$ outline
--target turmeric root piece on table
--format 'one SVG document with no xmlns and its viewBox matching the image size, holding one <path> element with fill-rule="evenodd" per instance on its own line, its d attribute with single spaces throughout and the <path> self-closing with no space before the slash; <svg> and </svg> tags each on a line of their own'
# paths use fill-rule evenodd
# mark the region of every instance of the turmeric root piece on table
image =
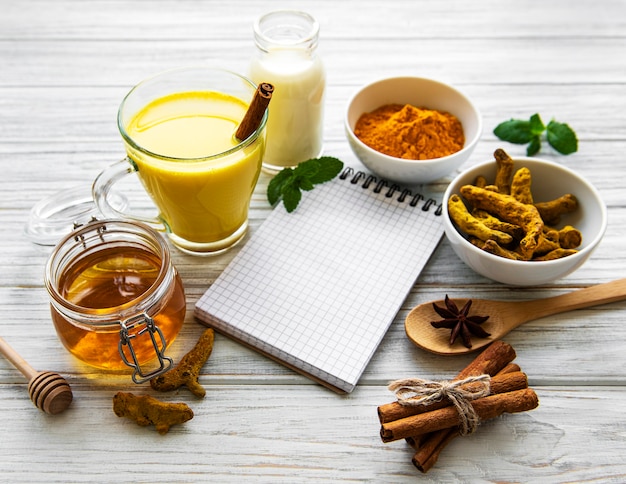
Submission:
<svg viewBox="0 0 626 484">
<path fill-rule="evenodd" d="M 209 328 L 204 331 L 193 349 L 188 352 L 181 360 L 178 365 L 165 373 L 151 379 L 150 384 L 153 389 L 160 391 L 172 391 L 184 385 L 196 396 L 200 398 L 205 397 L 206 391 L 198 382 L 200 371 L 212 352 L 214 340 L 214 330 Z"/>
<path fill-rule="evenodd" d="M 138 396 L 132 393 L 118 392 L 113 399 L 113 407 L 115 414 L 119 417 L 125 417 L 135 421 L 138 425 L 143 426 L 154 425 L 157 431 L 161 434 L 167 433 L 172 425 L 181 424 L 192 419 L 194 415 L 192 409 L 184 403 L 169 403 L 163 402 L 148 395 Z"/>
</svg>

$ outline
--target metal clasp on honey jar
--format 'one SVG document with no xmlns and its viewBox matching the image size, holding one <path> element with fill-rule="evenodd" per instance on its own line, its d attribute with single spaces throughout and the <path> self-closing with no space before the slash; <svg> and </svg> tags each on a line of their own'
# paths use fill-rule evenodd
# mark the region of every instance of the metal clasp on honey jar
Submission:
<svg viewBox="0 0 626 484">
<path fill-rule="evenodd" d="M 166 342 L 162 332 L 151 317 L 144 313 L 120 322 L 120 333 L 119 352 L 125 364 L 134 369 L 132 377 L 135 383 L 141 383 L 148 380 L 153 377 L 166 371 L 172 366 L 174 360 L 164 355 Z M 133 339 L 142 336 L 147 333 L 149 335 L 159 363 L 158 367 L 150 372 L 144 373 L 136 352 L 133 346 Z M 128 359 L 125 353 L 126 346 L 128 348 L 132 361 Z M 144 327 L 133 334 L 133 330 L 141 326 Z M 158 342 L 155 336 L 159 337 Z"/>
<path fill-rule="evenodd" d="M 164 354 L 179 332 L 184 320 L 186 308 L 184 291 L 181 279 L 171 262 L 169 249 L 163 237 L 147 225 L 137 222 L 115 220 L 93 221 L 77 228 L 56 246 L 46 265 L 45 282 L 50 297 L 52 318 L 60 340 L 72 354 L 87 364 L 100 368 L 112 370 L 133 369 L 132 379 L 136 383 L 142 383 L 168 370 L 172 365 L 172 360 Z"/>
</svg>

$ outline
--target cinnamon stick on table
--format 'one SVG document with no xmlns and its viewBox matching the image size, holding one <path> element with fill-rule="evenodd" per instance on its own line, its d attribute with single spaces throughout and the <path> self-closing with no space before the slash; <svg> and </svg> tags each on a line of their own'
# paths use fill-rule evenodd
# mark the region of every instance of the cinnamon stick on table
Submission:
<svg viewBox="0 0 626 484">
<path fill-rule="evenodd" d="M 407 417 L 424 413 L 446 407 L 451 406 L 452 402 L 448 398 L 440 401 L 424 405 L 405 405 L 395 402 L 379 407 L 379 416 L 382 424 L 386 423 L 396 421 Z M 490 383 L 490 395 L 504 393 L 525 388 L 528 386 L 528 380 L 526 374 L 520 371 L 503 374 L 499 373 L 491 378 Z M 473 384 L 468 383 L 460 387 L 470 391 Z"/>
<path fill-rule="evenodd" d="M 460 435 L 458 428 L 453 428 L 445 430 L 417 436 L 407 437 L 406 440 L 416 451 L 411 461 L 417 469 L 425 474 L 437 461 L 439 456 L 445 447 L 453 440 Z M 500 376 L 509 373 L 517 372 L 521 370 L 518 364 L 513 363 L 509 363 L 495 375 Z"/>
<path fill-rule="evenodd" d="M 458 426 L 461 422 L 461 418 L 456 407 L 446 407 L 384 424 L 381 429 L 381 437 L 384 442 L 390 442 L 408 437 L 447 429 Z M 495 418 L 504 413 L 516 413 L 530 410 L 538 407 L 538 398 L 535 392 L 529 388 L 489 396 L 470 401 L 471 405 L 481 421 Z"/>
<path fill-rule="evenodd" d="M 509 344 L 502 341 L 495 341 L 484 350 L 466 367 L 456 376 L 455 380 L 459 380 L 478 375 L 487 374 L 493 377 L 516 358 L 515 350 Z M 397 402 L 378 406 L 378 414 L 380 422 L 382 423 L 402 418 L 400 415 L 405 411 L 406 407 Z"/>
<path fill-rule="evenodd" d="M 418 450 L 412 459 L 412 462 L 417 469 L 424 473 L 426 473 L 436 463 L 441 452 L 451 440 L 460 435 L 458 428 L 451 428 L 445 430 L 429 434 L 427 439 L 422 442 Z"/>
<path fill-rule="evenodd" d="M 494 342 L 485 349 L 465 368 L 457 375 L 456 379 L 462 379 L 483 374 L 493 376 L 500 372 L 519 371 L 520 369 L 518 365 L 511 363 L 517 357 L 513 347 L 500 340 Z M 430 433 L 405 437 L 408 443 L 414 447 L 419 447 L 413 459 L 413 463 L 420 471 L 425 472 L 436 463 L 438 457 L 445 446 L 459 434 L 457 429 L 446 429 Z M 397 402 L 379 407 L 379 418 L 382 423 L 391 417 L 385 417 L 386 411 L 392 412 L 401 405 Z"/>
<path fill-rule="evenodd" d="M 238 128 L 235 135 L 238 140 L 243 141 L 248 138 L 251 134 L 255 132 L 260 125 L 263 117 L 271 99 L 274 88 L 272 84 L 264 82 L 258 85 L 257 89 L 249 106 L 247 111 Z"/>
<path fill-rule="evenodd" d="M 427 451 L 429 438 L 438 432 L 431 434 L 423 434 L 419 436 L 412 436 L 405 439 L 417 452 L 416 457 L 421 457 L 417 454 L 425 455 L 422 460 L 426 460 L 428 456 L 423 454 Z M 499 379 L 507 374 L 521 372 L 520 366 L 514 363 L 509 363 L 492 378 Z M 508 389 L 500 388 L 501 391 L 495 391 L 491 388 L 491 393 L 503 393 L 505 392 L 524 388 L 528 386 L 528 380 L 526 374 L 522 372 L 523 378 L 525 381 L 520 383 L 519 385 L 513 384 Z M 431 439 L 441 441 L 441 438 L 437 439 Z"/>
</svg>

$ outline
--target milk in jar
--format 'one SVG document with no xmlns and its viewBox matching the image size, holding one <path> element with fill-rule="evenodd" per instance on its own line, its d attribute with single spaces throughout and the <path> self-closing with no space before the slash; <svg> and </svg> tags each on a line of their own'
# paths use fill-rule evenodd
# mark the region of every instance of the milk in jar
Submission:
<svg viewBox="0 0 626 484">
<path fill-rule="evenodd" d="M 285 167 L 293 167 L 303 161 L 321 156 L 323 148 L 323 126 L 324 96 L 326 79 L 323 64 L 316 51 L 319 32 L 319 24 L 314 18 L 303 12 L 288 10 L 270 12 L 259 18 L 254 25 L 254 31 L 257 53 L 251 62 L 250 77 L 254 83 L 270 82 L 275 87 L 266 128 L 267 132 L 267 142 L 263 165 L 265 171 L 276 172 Z"/>
</svg>

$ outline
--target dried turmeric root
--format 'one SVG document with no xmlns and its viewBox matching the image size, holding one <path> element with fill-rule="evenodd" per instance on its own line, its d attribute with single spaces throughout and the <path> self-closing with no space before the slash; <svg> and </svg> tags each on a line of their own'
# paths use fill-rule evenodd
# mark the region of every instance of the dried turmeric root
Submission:
<svg viewBox="0 0 626 484">
<path fill-rule="evenodd" d="M 577 229 L 569 225 L 567 225 L 558 231 L 559 237 L 560 246 L 565 249 L 574 249 L 579 247 L 582 243 L 582 233 Z"/>
<path fill-rule="evenodd" d="M 558 198 L 547 202 L 539 202 L 534 204 L 544 221 L 548 225 L 556 225 L 560 220 L 561 215 L 575 211 L 578 207 L 578 200 L 573 194 L 566 194 Z"/>
<path fill-rule="evenodd" d="M 514 238 L 510 235 L 501 231 L 492 229 L 488 227 L 481 221 L 470 214 L 459 196 L 454 193 L 448 201 L 448 208 L 451 219 L 466 233 L 483 241 L 492 239 L 502 244 L 510 244 Z"/>
<path fill-rule="evenodd" d="M 153 389 L 160 391 L 172 391 L 184 385 L 195 395 L 200 398 L 205 397 L 206 391 L 198 382 L 200 371 L 212 352 L 214 340 L 214 331 L 210 328 L 205 330 L 192 350 L 187 353 L 181 360 L 176 367 L 163 374 L 151 379 L 150 384 Z"/>
<path fill-rule="evenodd" d="M 495 184 L 498 188 L 498 192 L 507 195 L 511 193 L 511 179 L 514 167 L 514 161 L 503 149 L 497 148 L 494 153 L 497 169 L 495 179 Z"/>
<path fill-rule="evenodd" d="M 513 260 L 523 260 L 522 256 L 514 251 L 509 250 L 498 245 L 498 243 L 493 240 L 486 240 L 482 245 L 474 244 L 483 250 L 494 255 L 505 258 Z"/>
<path fill-rule="evenodd" d="M 509 234 L 516 240 L 523 238 L 524 234 L 523 230 L 520 226 L 503 221 L 485 211 L 486 210 L 473 209 L 470 213 L 490 229 L 497 230 Z"/>
<path fill-rule="evenodd" d="M 464 185 L 460 190 L 463 197 L 467 200 L 475 207 L 496 215 L 502 220 L 519 226 L 524 230 L 525 236 L 520 242 L 520 252 L 524 260 L 530 260 L 542 234 L 544 225 L 537 209 L 532 205 L 528 205 L 520 202 L 510 195 L 506 195 L 494 192 L 470 185 Z"/>
<path fill-rule="evenodd" d="M 490 185 L 488 180 L 482 175 L 476 176 L 474 185 L 465 185 L 460 188 L 461 197 L 453 194 L 448 201 L 448 213 L 458 229 L 466 235 L 472 244 L 489 253 L 514 260 L 552 260 L 576 253 L 582 242 L 582 233 L 574 227 L 568 225 L 560 229 L 554 227 L 560 220 L 561 216 L 577 209 L 578 201 L 574 195 L 568 194 L 546 202 L 534 202 L 531 188 L 532 178 L 530 170 L 523 166 L 513 173 L 514 162 L 504 150 L 498 148 L 494 153 L 496 164 L 495 183 Z M 497 234 L 507 234 L 512 237 L 512 241 L 508 242 Z"/>
<path fill-rule="evenodd" d="M 143 426 L 154 425 L 157 431 L 161 434 L 167 433 L 172 425 L 180 424 L 192 419 L 194 415 L 192 409 L 184 403 L 166 403 L 156 399 L 148 395 L 138 396 L 131 393 L 119 392 L 113 397 L 113 407 L 115 414 L 119 417 L 125 417 L 135 421 L 138 425 Z"/>
<path fill-rule="evenodd" d="M 533 204 L 533 199 L 531 189 L 531 181 L 532 179 L 530 170 L 526 167 L 522 167 L 514 174 L 511 186 L 511 190 L 510 194 L 519 201 L 526 204 Z"/>
<path fill-rule="evenodd" d="M 569 256 L 574 254 L 578 251 L 575 249 L 570 249 L 558 248 L 551 251 L 544 255 L 535 258 L 534 260 L 538 261 L 542 261 L 553 260 Z"/>
</svg>

